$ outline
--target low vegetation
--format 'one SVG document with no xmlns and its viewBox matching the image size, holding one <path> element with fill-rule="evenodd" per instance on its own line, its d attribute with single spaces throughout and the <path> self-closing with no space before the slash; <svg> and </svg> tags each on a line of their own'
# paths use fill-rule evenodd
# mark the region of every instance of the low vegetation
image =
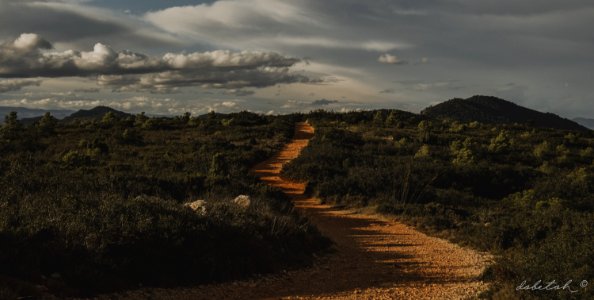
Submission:
<svg viewBox="0 0 594 300">
<path fill-rule="evenodd" d="M 329 243 L 307 221 L 293 212 L 291 203 L 281 192 L 261 184 L 249 172 L 251 166 L 275 153 L 292 135 L 296 116 L 266 117 L 246 112 L 224 115 L 212 113 L 197 118 L 187 114 L 174 118 L 149 118 L 143 114 L 128 116 L 108 112 L 98 119 L 76 119 L 59 122 L 48 113 L 31 126 L 22 126 L 14 114 L 7 116 L 0 132 L 0 275 L 0 299 L 49 293 L 59 296 L 87 296 L 95 293 L 146 285 L 164 286 L 234 279 L 257 273 L 265 273 L 310 263 L 314 253 L 324 249 Z M 206 214 L 197 213 L 181 204 L 198 199 L 206 199 Z M 250 195 L 251 203 L 247 210 L 229 201 L 241 194 Z"/>
<path fill-rule="evenodd" d="M 284 167 L 284 176 L 309 181 L 307 191 L 330 203 L 352 206 L 372 206 L 426 231 L 496 255 L 496 263 L 482 275 L 495 283 L 486 296 L 499 299 L 518 298 L 586 298 L 594 296 L 593 288 L 579 289 L 579 281 L 594 279 L 594 135 L 592 131 L 539 128 L 518 124 L 452 120 L 394 110 L 336 113 L 317 111 L 306 115 L 262 116 L 244 112 L 226 115 L 211 113 L 197 118 L 187 114 L 174 118 L 152 118 L 142 114 L 134 116 L 114 113 L 103 108 L 104 115 L 97 119 L 86 114 L 60 122 L 48 114 L 25 127 L 11 113 L 0 129 L 0 298 L 45 293 L 34 286 L 43 286 L 56 295 L 85 295 L 142 285 L 163 286 L 234 279 L 310 263 L 313 255 L 329 244 L 307 221 L 293 212 L 291 202 L 280 192 L 260 183 L 249 173 L 250 167 L 272 155 L 292 136 L 294 122 L 306 118 L 316 127 L 316 133 L 302 155 Z M 515 291 L 520 282 L 573 280 L 580 293 Z M 197 213 L 181 204 L 198 199 L 206 199 L 206 213 Z M 251 195 L 251 205 L 246 209 L 229 201 L 239 194 Z"/>
<path fill-rule="evenodd" d="M 309 181 L 308 190 L 327 202 L 352 206 L 374 206 L 381 212 L 393 214 L 421 229 L 496 254 L 496 262 L 483 276 L 495 283 L 488 296 L 501 299 L 517 298 L 570 298 L 576 296 L 566 291 L 552 292 L 525 291 L 518 295 L 514 288 L 524 281 L 530 282 L 555 280 L 562 285 L 570 279 L 582 298 L 594 296 L 593 288 L 581 289 L 578 284 L 583 280 L 591 282 L 594 277 L 594 203 L 594 136 L 592 132 L 537 129 L 523 125 L 487 124 L 436 119 L 395 110 L 382 110 L 341 114 L 318 111 L 307 116 L 316 128 L 316 134 L 307 148 L 284 169 L 285 176 Z"/>
</svg>

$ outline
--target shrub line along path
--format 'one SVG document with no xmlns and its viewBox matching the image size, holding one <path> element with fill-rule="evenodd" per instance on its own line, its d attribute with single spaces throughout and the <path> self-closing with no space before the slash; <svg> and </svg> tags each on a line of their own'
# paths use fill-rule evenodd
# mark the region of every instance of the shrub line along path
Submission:
<svg viewBox="0 0 594 300">
<path fill-rule="evenodd" d="M 484 269 L 492 260 L 490 255 L 461 247 L 442 239 L 428 236 L 404 224 L 384 216 L 343 209 L 320 203 L 319 199 L 304 196 L 305 184 L 280 177 L 282 166 L 299 155 L 314 133 L 314 128 L 306 122 L 296 123 L 295 136 L 277 155 L 257 165 L 253 171 L 263 182 L 280 188 L 292 198 L 296 208 L 313 222 L 324 235 L 332 239 L 335 244 L 333 253 L 318 259 L 313 267 L 237 282 L 170 289 L 143 289 L 127 293 L 130 298 L 177 299 L 335 299 L 458 299 L 473 298 L 489 287 L 478 278 Z"/>
</svg>

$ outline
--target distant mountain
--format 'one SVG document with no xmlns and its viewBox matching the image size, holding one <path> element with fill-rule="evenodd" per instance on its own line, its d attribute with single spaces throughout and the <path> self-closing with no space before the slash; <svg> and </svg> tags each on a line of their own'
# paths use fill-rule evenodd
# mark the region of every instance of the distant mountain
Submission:
<svg viewBox="0 0 594 300">
<path fill-rule="evenodd" d="M 538 127 L 583 131 L 588 129 L 577 123 L 554 114 L 550 113 L 544 113 L 523 107 L 506 100 L 490 96 L 474 96 L 467 99 L 456 98 L 424 109 L 420 114 L 436 118 L 448 118 L 466 122 L 475 121 L 486 123 L 518 123 Z"/>
<path fill-rule="evenodd" d="M 106 113 L 112 112 L 116 118 L 123 118 L 128 117 L 133 115 L 120 111 L 116 110 L 112 108 L 104 106 L 98 106 L 89 110 L 80 110 L 63 119 L 66 122 L 77 120 L 100 120 Z"/>
<path fill-rule="evenodd" d="M 50 112 L 55 118 L 61 119 L 73 113 L 73 110 L 49 109 L 50 110 L 42 109 L 35 109 L 20 107 L 0 107 L 0 117 L 3 121 L 5 116 L 11 112 L 16 111 L 19 119 L 25 119 L 34 118 L 42 116 L 47 112 Z"/>
<path fill-rule="evenodd" d="M 591 129 L 594 130 L 594 119 L 586 118 L 574 118 L 573 121 L 581 125 Z"/>
</svg>

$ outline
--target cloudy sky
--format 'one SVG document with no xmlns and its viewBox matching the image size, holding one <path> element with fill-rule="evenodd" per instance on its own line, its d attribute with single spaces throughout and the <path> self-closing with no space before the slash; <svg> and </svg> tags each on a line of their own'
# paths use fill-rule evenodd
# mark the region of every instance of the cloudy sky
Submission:
<svg viewBox="0 0 594 300">
<path fill-rule="evenodd" d="M 427 106 L 455 97 L 468 97 L 476 94 L 495 95 L 535 109 L 557 113 L 567 117 L 594 117 L 594 2 L 587 0 L 377 0 L 223 0 L 213 1 L 167 0 L 0 0 L 0 106 L 77 109 L 105 105 L 128 111 L 158 114 L 205 113 L 211 110 L 222 112 L 248 110 L 265 113 L 281 113 L 321 108 L 337 110 L 396 108 L 417 112 Z"/>
</svg>

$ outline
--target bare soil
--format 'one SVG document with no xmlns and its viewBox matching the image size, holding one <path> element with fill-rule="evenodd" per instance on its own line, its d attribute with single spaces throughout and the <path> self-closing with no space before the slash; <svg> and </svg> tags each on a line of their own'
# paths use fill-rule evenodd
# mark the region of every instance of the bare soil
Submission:
<svg viewBox="0 0 594 300">
<path fill-rule="evenodd" d="M 492 260 L 490 255 L 461 247 L 442 239 L 428 236 L 390 217 L 338 208 L 320 203 L 319 199 L 303 196 L 305 184 L 281 178 L 280 173 L 283 165 L 298 156 L 314 133 L 314 128 L 307 123 L 297 123 L 295 137 L 280 153 L 255 167 L 253 171 L 264 182 L 282 188 L 284 192 L 291 196 L 297 209 L 308 216 L 324 235 L 332 239 L 335 243 L 333 252 L 318 259 L 313 267 L 238 282 L 204 285 L 193 287 L 169 289 L 149 288 L 129 292 L 114 298 L 157 299 L 383 299 L 463 299 L 474 298 L 489 286 L 478 278 Z"/>
</svg>

